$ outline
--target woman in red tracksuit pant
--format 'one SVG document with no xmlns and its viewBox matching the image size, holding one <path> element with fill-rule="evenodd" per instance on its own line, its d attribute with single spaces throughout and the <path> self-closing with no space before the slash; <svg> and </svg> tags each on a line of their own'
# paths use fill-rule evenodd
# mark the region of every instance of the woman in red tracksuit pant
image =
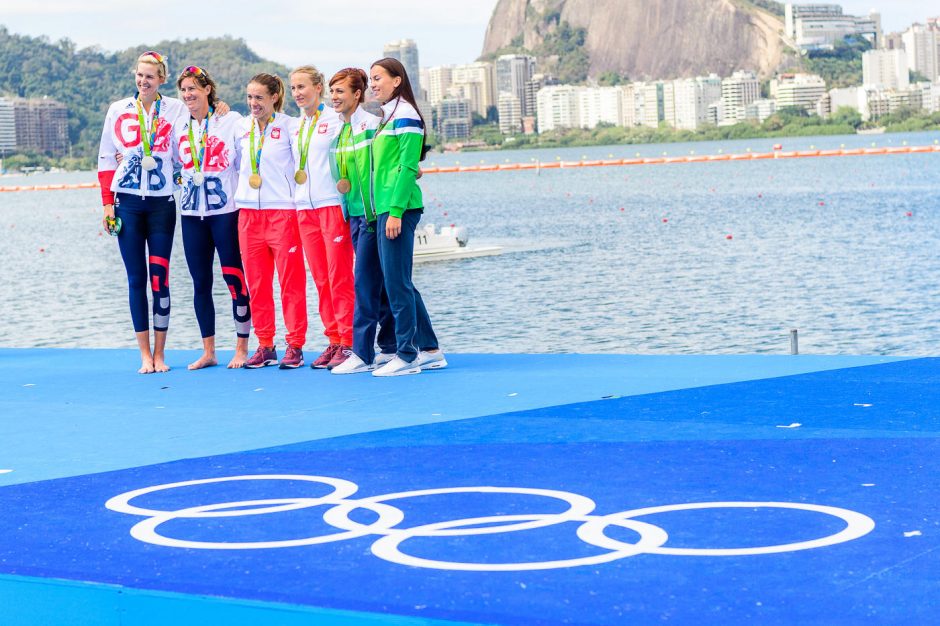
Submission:
<svg viewBox="0 0 940 626">
<path fill-rule="evenodd" d="M 294 200 L 297 208 L 297 220 L 304 252 L 318 292 L 319 313 L 329 345 L 310 367 L 331 369 L 345 361 L 353 341 L 353 315 L 355 296 L 353 269 L 354 256 L 349 224 L 342 208 L 339 193 L 331 173 L 331 145 L 344 125 L 337 112 L 323 101 L 324 77 L 315 67 L 307 65 L 295 69 L 290 76 L 290 91 L 302 113 L 297 135 L 292 141 L 296 170 L 294 174 L 296 185 Z"/>
<path fill-rule="evenodd" d="M 245 364 L 245 368 L 254 369 L 276 364 L 273 280 L 276 268 L 281 290 L 281 302 L 286 331 L 286 352 L 280 363 L 280 369 L 294 369 L 304 365 L 302 349 L 305 343 L 307 327 L 306 298 L 306 274 L 294 200 L 295 188 L 295 170 L 291 144 L 300 121 L 283 113 L 285 89 L 281 78 L 263 73 L 252 78 L 247 87 L 247 98 L 250 114 L 243 124 L 238 145 L 240 168 L 235 202 L 239 209 L 239 241 L 249 292 L 254 330 L 259 342 L 257 350 Z"/>
</svg>

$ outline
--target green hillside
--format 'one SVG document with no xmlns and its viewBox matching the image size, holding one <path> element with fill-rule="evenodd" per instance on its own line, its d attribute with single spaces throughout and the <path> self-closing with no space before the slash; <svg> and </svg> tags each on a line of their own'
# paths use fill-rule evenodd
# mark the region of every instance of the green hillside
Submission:
<svg viewBox="0 0 940 626">
<path fill-rule="evenodd" d="M 69 109 L 69 132 L 74 154 L 89 163 L 91 158 L 96 157 L 104 117 L 110 102 L 135 94 L 132 72 L 134 62 L 141 52 L 156 49 L 167 56 L 172 81 L 185 66 L 197 65 L 207 68 L 219 85 L 220 96 L 236 110 L 248 113 L 244 100 L 245 86 L 251 77 L 260 72 L 276 73 L 286 80 L 288 67 L 259 58 L 241 39 L 223 38 L 157 42 L 114 53 L 94 48 L 78 49 L 69 39 L 51 43 L 48 39 L 16 35 L 0 25 L 0 96 L 35 97 L 47 96 L 65 103 Z M 175 83 L 168 83 L 161 91 L 167 95 L 176 95 Z M 289 110 L 297 111 L 288 95 Z"/>
</svg>

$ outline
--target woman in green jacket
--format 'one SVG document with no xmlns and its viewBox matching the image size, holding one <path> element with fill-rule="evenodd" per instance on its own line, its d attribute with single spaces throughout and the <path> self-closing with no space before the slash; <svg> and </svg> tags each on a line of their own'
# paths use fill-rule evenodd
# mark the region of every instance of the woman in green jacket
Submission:
<svg viewBox="0 0 940 626">
<path fill-rule="evenodd" d="M 440 349 L 422 298 L 412 281 L 412 273 L 415 231 L 423 211 L 423 198 L 417 182 L 419 163 L 424 153 L 425 125 L 416 103 L 407 73 L 399 60 L 384 57 L 372 65 L 371 72 L 371 90 L 382 106 L 382 119 L 371 144 L 371 195 L 377 219 L 379 258 L 390 305 L 395 321 L 397 353 L 395 358 L 373 372 L 373 376 L 393 376 L 419 373 L 423 370 L 444 368 L 447 363 Z"/>
</svg>

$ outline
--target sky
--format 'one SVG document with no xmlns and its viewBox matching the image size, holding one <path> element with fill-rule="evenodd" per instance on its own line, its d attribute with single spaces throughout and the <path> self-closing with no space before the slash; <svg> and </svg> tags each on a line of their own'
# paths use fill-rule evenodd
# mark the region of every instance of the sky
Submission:
<svg viewBox="0 0 940 626">
<path fill-rule="evenodd" d="M 481 53 L 487 23 L 498 0 L 362 0 L 339 2 L 284 0 L 278 3 L 248 2 L 240 0 L 137 2 L 125 0 L 48 0 L 42 1 L 0 0 L 0 24 L 17 35 L 46 36 L 53 41 L 68 37 L 80 47 L 97 46 L 110 52 L 161 40 L 229 36 L 245 39 L 250 47 L 262 57 L 290 66 L 313 63 L 328 75 L 341 68 L 351 66 L 366 67 L 381 56 L 385 42 L 408 37 L 417 41 L 421 66 L 470 63 Z M 872 8 L 881 11 L 885 31 L 902 30 L 915 21 L 940 14 L 940 3 L 935 0 L 842 0 L 846 14 L 867 14 Z M 170 59 L 171 73 L 186 61 Z"/>
</svg>

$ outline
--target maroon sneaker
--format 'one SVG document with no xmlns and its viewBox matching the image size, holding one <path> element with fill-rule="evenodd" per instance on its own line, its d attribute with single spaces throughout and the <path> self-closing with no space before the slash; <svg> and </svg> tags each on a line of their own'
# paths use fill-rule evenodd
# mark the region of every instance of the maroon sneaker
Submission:
<svg viewBox="0 0 940 626">
<path fill-rule="evenodd" d="M 343 348 L 338 344 L 330 344 L 311 365 L 311 368 L 318 369 L 331 368 L 330 363 L 339 349 Z"/>
<path fill-rule="evenodd" d="M 353 353 L 350 347 L 345 345 L 339 345 L 327 367 L 330 370 L 346 361 Z"/>
<path fill-rule="evenodd" d="M 277 364 L 277 355 L 276 350 L 273 346 L 269 347 L 259 346 L 254 354 L 245 364 L 245 368 L 252 369 L 262 368 L 268 366 Z"/>
<path fill-rule="evenodd" d="M 304 365 L 303 354 L 301 349 L 288 345 L 288 346 L 285 352 L 285 356 L 281 359 L 279 367 L 281 369 L 295 369 Z"/>
</svg>

